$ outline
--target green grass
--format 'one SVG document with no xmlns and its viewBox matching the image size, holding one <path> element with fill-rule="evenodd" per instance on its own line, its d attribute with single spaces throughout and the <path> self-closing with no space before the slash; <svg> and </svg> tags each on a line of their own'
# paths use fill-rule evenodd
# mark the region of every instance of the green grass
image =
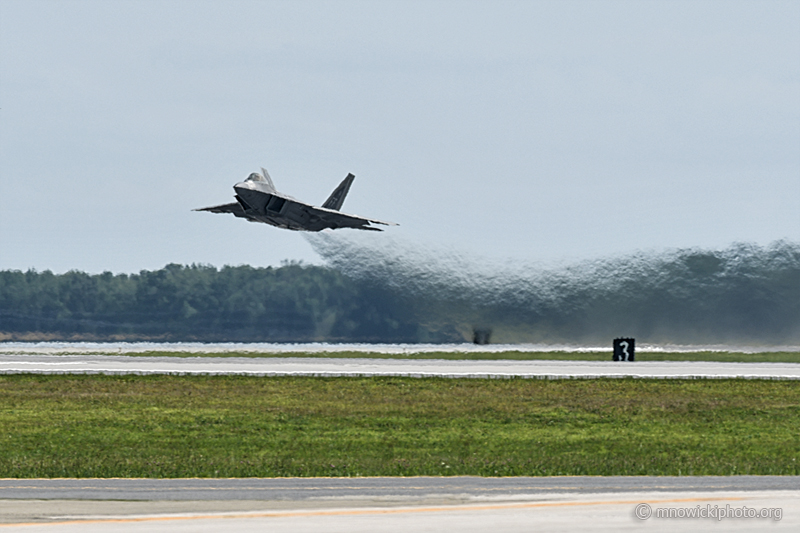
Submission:
<svg viewBox="0 0 800 533">
<path fill-rule="evenodd" d="M 160 351 L 140 352 L 122 352 L 118 355 L 150 357 L 224 357 L 273 358 L 296 357 L 329 358 L 347 358 L 406 359 L 410 360 L 431 359 L 460 360 L 562 360 L 611 361 L 612 351 L 592 352 L 568 352 L 564 351 L 538 352 L 507 351 L 503 352 L 430 352 L 395 354 L 353 351 L 300 353 L 294 352 L 205 352 L 201 353 Z M 791 362 L 800 363 L 800 352 L 778 352 L 748 353 L 705 351 L 703 352 L 637 352 L 635 358 L 639 361 L 709 361 L 732 362 Z"/>
<path fill-rule="evenodd" d="M 476 380 L 389 378 L 274 378 L 207 376 L 72 376 L 0 375 L 0 477 L 218 477 L 430 475 L 667 475 L 800 474 L 800 388 L 795 382 L 758 380 Z"/>
</svg>

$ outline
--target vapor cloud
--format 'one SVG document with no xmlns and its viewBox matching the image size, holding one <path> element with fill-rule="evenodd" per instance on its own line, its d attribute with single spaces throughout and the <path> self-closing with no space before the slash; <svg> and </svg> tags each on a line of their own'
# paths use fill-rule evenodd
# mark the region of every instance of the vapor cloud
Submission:
<svg viewBox="0 0 800 533">
<path fill-rule="evenodd" d="M 398 305 L 431 331 L 457 331 L 466 337 L 472 328 L 491 328 L 496 342 L 605 342 L 617 336 L 634 336 L 645 342 L 678 344 L 727 342 L 773 344 L 800 341 L 800 244 L 780 240 L 765 247 L 741 242 L 720 250 L 686 249 L 638 253 L 550 267 L 528 262 L 504 263 L 478 259 L 469 254 L 420 246 L 388 235 L 366 236 L 330 232 L 307 236 L 310 243 L 327 264 Z"/>
</svg>

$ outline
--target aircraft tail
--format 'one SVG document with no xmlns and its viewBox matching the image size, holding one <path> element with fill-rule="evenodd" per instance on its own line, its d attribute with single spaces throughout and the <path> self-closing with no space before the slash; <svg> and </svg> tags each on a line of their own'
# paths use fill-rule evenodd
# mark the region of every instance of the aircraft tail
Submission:
<svg viewBox="0 0 800 533">
<path fill-rule="evenodd" d="M 348 193 L 355 176 L 349 173 L 339 185 L 332 193 L 322 206 L 324 208 L 335 210 L 337 211 L 341 209 L 346 196 Z"/>
<path fill-rule="evenodd" d="M 267 171 L 267 170 L 262 167 L 261 166 L 262 176 L 268 185 L 268 186 L 271 190 L 271 192 L 277 192 L 270 176 Z"/>
</svg>

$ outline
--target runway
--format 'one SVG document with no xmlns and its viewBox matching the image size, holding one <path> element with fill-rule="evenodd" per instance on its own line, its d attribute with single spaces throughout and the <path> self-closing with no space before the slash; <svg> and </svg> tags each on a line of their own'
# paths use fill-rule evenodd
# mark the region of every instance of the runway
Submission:
<svg viewBox="0 0 800 533">
<path fill-rule="evenodd" d="M 702 492 L 800 490 L 800 476 L 612 476 L 501 477 L 497 478 L 470 476 L 437 477 L 422 476 L 416 477 L 308 478 L 146 479 L 0 479 L 0 500 L 18 499 L 131 500 L 151 501 L 164 500 L 235 500 L 294 501 L 340 498 L 354 499 L 383 498 L 413 499 L 446 497 L 465 500 L 484 497 L 511 497 L 563 493 L 616 493 L 642 491 L 676 492 L 695 491 Z"/>
<path fill-rule="evenodd" d="M 447 528 L 460 531 L 529 531 L 533 530 L 566 531 L 589 528 L 599 531 L 667 531 L 679 528 L 696 532 L 724 519 L 726 531 L 750 531 L 768 526 L 790 531 L 800 526 L 800 476 L 737 476 L 733 477 L 598 477 L 488 478 L 472 477 L 356 478 L 131 480 L 120 479 L 0 480 L 0 531 L 52 531 L 60 533 L 79 531 L 292 531 L 440 531 Z M 664 509 L 676 512 L 729 509 L 732 517 L 670 519 L 659 515 Z M 749 518 L 732 516 L 741 507 L 770 515 Z"/>
<path fill-rule="evenodd" d="M 289 376 L 350 377 L 398 376 L 405 377 L 573 379 L 612 378 L 699 379 L 703 378 L 726 379 L 730 378 L 759 379 L 800 380 L 800 363 L 757 363 L 654 361 L 631 362 L 595 361 L 430 360 L 328 358 L 287 357 L 283 358 L 233 357 L 145 357 L 110 355 L 55 355 L 1 354 L 0 359 L 0 374 L 28 373 L 47 374 L 141 374 Z"/>
</svg>

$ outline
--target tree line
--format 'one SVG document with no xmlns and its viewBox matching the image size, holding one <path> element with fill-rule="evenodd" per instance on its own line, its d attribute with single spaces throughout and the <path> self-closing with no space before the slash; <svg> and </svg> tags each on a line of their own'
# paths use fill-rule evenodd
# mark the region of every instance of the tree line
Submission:
<svg viewBox="0 0 800 533">
<path fill-rule="evenodd" d="M 93 275 L 78 271 L 56 274 L 49 271 L 0 271 L 0 335 L 7 340 L 61 339 L 105 340 L 237 341 L 294 342 L 328 341 L 373 342 L 461 341 L 454 337 L 426 331 L 408 310 L 382 291 L 366 287 L 330 268 L 291 263 L 278 267 L 226 266 L 220 269 L 211 266 L 170 264 L 159 270 L 127 274 L 104 273 Z"/>
<path fill-rule="evenodd" d="M 552 270 L 519 270 L 471 276 L 433 266 L 427 270 L 376 254 L 344 254 L 360 268 L 338 261 L 338 268 L 291 263 L 266 268 L 170 264 L 159 270 L 127 274 L 68 272 L 0 271 L 0 340 L 142 340 L 232 342 L 463 342 L 471 339 L 474 330 L 491 331 L 493 342 L 596 343 L 603 346 L 616 336 L 632 336 L 645 343 L 702 344 L 727 343 L 794 344 L 800 342 L 800 245 L 781 241 L 768 246 L 736 245 L 721 251 L 685 250 L 660 254 L 639 254 Z"/>
</svg>

